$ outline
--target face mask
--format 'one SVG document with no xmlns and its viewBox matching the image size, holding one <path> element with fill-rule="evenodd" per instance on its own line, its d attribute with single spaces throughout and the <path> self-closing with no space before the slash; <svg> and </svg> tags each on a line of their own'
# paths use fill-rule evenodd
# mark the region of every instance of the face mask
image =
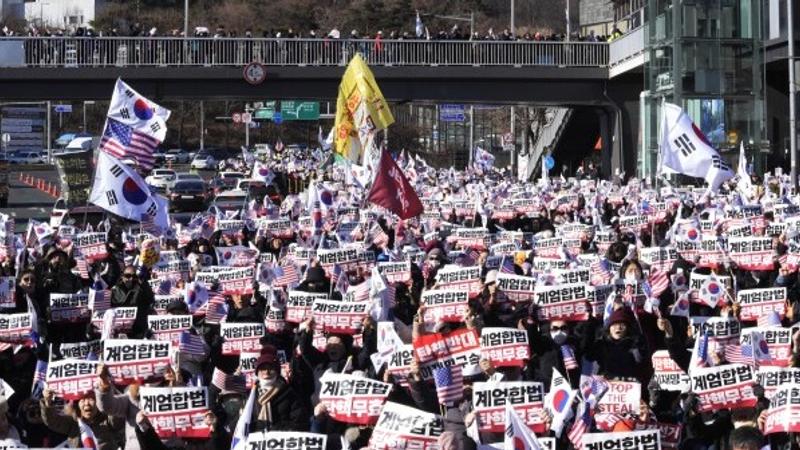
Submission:
<svg viewBox="0 0 800 450">
<path fill-rule="evenodd" d="M 565 342 L 567 338 L 567 334 L 565 332 L 558 330 L 560 331 L 552 332 L 550 334 L 552 339 L 557 345 L 561 345 Z"/>
<path fill-rule="evenodd" d="M 440 266 L 440 262 L 437 260 L 429 260 L 428 262 L 430 267 L 433 268 L 437 268 Z"/>
<path fill-rule="evenodd" d="M 626 273 L 625 278 L 626 281 L 633 282 L 637 281 L 638 278 L 637 277 L 635 273 Z"/>
<path fill-rule="evenodd" d="M 259 379 L 259 387 L 262 389 L 268 389 L 272 387 L 275 383 L 277 377 L 273 377 L 275 378 Z"/>
</svg>

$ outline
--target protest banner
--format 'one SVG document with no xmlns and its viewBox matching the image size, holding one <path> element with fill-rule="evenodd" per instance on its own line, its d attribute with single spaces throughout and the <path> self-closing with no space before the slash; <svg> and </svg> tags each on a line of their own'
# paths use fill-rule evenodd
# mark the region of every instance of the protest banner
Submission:
<svg viewBox="0 0 800 450">
<path fill-rule="evenodd" d="M 89 308 L 89 298 L 87 293 L 78 292 L 74 294 L 66 294 L 50 293 L 50 320 L 55 323 L 71 323 L 84 322 L 90 320 L 91 316 L 91 312 Z"/>
<path fill-rule="evenodd" d="M 783 433 L 792 433 L 800 431 L 800 385 L 796 384 L 790 384 L 779 387 L 772 396 L 767 414 L 764 430 L 764 434 Z"/>
<path fill-rule="evenodd" d="M 33 322 L 31 313 L 17 313 L 13 314 L 0 314 L 0 342 L 16 344 L 28 344 L 32 343 Z"/>
<path fill-rule="evenodd" d="M 58 352 L 63 359 L 88 359 L 91 354 L 94 359 L 98 358 L 102 353 L 102 348 L 99 340 L 93 340 L 88 342 L 68 343 L 62 343 L 59 345 Z"/>
<path fill-rule="evenodd" d="M 405 261 L 401 262 L 379 262 L 377 265 L 379 273 L 383 275 L 388 283 L 407 283 L 411 281 L 411 265 L 410 261 Z"/>
<path fill-rule="evenodd" d="M 552 271 L 551 272 L 555 279 L 555 282 L 559 284 L 579 284 L 577 283 L 589 284 L 591 279 L 590 270 L 587 268 L 580 268 L 576 269 L 561 270 L 557 269 Z"/>
<path fill-rule="evenodd" d="M 662 450 L 677 450 L 681 441 L 683 426 L 679 424 L 673 424 L 658 422 L 658 429 L 660 433 L 660 442 Z"/>
<path fill-rule="evenodd" d="M 255 267 L 245 267 L 239 268 L 233 267 L 213 266 L 202 269 L 195 274 L 195 281 L 202 281 L 206 286 L 210 286 L 219 281 L 219 291 L 225 295 L 247 295 L 253 293 L 253 282 L 255 274 Z"/>
<path fill-rule="evenodd" d="M 699 242 L 699 247 L 697 253 L 698 259 L 696 266 L 702 268 L 715 268 L 721 266 L 724 262 L 726 255 L 725 249 L 726 245 L 725 239 L 720 237 L 707 235 L 705 232 Z"/>
<path fill-rule="evenodd" d="M 184 294 L 155 294 L 154 299 L 153 308 L 157 314 L 162 315 L 166 314 L 167 306 L 174 301 L 184 301 Z"/>
<path fill-rule="evenodd" d="M 621 230 L 627 230 L 635 233 L 639 233 L 643 229 L 649 226 L 649 221 L 647 215 L 624 215 L 619 217 L 619 226 Z"/>
<path fill-rule="evenodd" d="M 741 307 L 739 317 L 740 321 L 756 321 L 760 317 L 765 316 L 773 312 L 777 312 L 782 320 L 785 316 L 785 312 L 787 296 L 787 289 L 783 287 L 776 288 L 754 289 L 741 290 L 736 293 L 736 300 Z"/>
<path fill-rule="evenodd" d="M 481 273 L 480 267 L 474 266 L 461 268 L 456 266 L 454 267 L 446 266 L 438 271 L 436 275 L 436 289 L 459 290 L 466 290 L 470 293 L 470 298 L 474 298 L 478 296 L 482 290 Z"/>
<path fill-rule="evenodd" d="M 241 220 L 216 220 L 215 225 L 215 230 L 221 232 L 226 235 L 233 235 L 241 233 L 246 227 L 245 221 Z"/>
<path fill-rule="evenodd" d="M 498 291 L 502 293 L 505 299 L 515 302 L 529 302 L 535 300 L 535 291 L 536 283 L 534 278 L 498 272 L 496 279 L 496 286 Z"/>
<path fill-rule="evenodd" d="M 438 290 L 424 291 L 421 296 L 421 306 L 424 306 L 422 317 L 427 329 L 431 332 L 436 323 L 441 322 L 447 322 L 456 323 L 463 322 L 466 315 L 469 311 L 469 292 L 464 290 Z"/>
<path fill-rule="evenodd" d="M 728 241 L 728 253 L 731 260 L 737 264 L 739 269 L 746 270 L 772 270 L 774 265 L 775 248 L 771 237 L 751 237 L 747 238 L 733 238 Z"/>
<path fill-rule="evenodd" d="M 756 376 L 757 383 L 764 388 L 764 397 L 769 400 L 779 388 L 785 385 L 790 384 L 800 385 L 800 368 L 788 367 L 762 366 L 758 368 Z"/>
<path fill-rule="evenodd" d="M 687 392 L 690 385 L 690 380 L 688 375 L 679 367 L 675 361 L 671 359 L 667 350 L 659 350 L 654 352 L 651 359 L 654 370 L 654 379 L 658 384 L 660 389 L 670 391 Z"/>
<path fill-rule="evenodd" d="M 304 432 L 288 431 L 273 431 L 269 432 L 255 432 L 247 434 L 246 443 L 243 448 L 247 450 L 325 450 L 328 436 L 324 434 L 317 434 Z"/>
<path fill-rule="evenodd" d="M 796 326 L 790 328 L 786 328 L 778 326 L 770 326 L 766 327 L 753 327 L 745 329 L 741 332 L 739 339 L 739 344 L 744 345 L 751 345 L 751 331 L 759 332 L 767 346 L 770 357 L 769 360 L 759 362 L 759 365 L 770 366 L 788 367 L 792 359 L 792 336 L 800 327 Z"/>
<path fill-rule="evenodd" d="M 583 434 L 581 442 L 582 446 L 580 450 L 661 450 L 659 429 L 651 430 L 623 432 L 601 433 L 587 433 Z"/>
<path fill-rule="evenodd" d="M 638 382 L 608 381 L 608 389 L 598 403 L 597 408 L 598 413 L 615 414 L 631 414 L 635 416 L 640 413 L 641 384 Z"/>
<path fill-rule="evenodd" d="M 652 268 L 656 268 L 663 272 L 668 272 L 671 270 L 674 263 L 678 258 L 678 251 L 673 247 L 648 247 L 639 249 L 639 257 L 641 261 Z"/>
<path fill-rule="evenodd" d="M 108 339 L 103 342 L 103 360 L 116 384 L 128 385 L 134 382 L 147 382 L 161 378 L 171 362 L 170 357 L 172 346 L 170 342 L 150 340 L 118 339 Z"/>
<path fill-rule="evenodd" d="M 707 335 L 709 339 L 709 351 L 714 351 L 721 350 L 724 346 L 738 343 L 740 339 L 741 329 L 741 323 L 734 317 L 691 317 L 691 322 L 694 327 L 696 323 L 699 330 L 702 329 Z"/>
<path fill-rule="evenodd" d="M 103 330 L 105 315 L 107 311 L 113 311 L 113 318 L 110 324 L 111 325 L 110 330 L 113 333 L 122 333 L 131 331 L 137 315 L 137 307 L 117 307 L 106 311 L 94 310 L 92 312 L 92 325 L 99 330 Z"/>
<path fill-rule="evenodd" d="M 407 378 L 414 355 L 414 349 L 412 344 L 402 344 L 404 345 L 397 346 L 391 353 L 388 359 L 387 372 L 401 385 L 407 386 Z"/>
<path fill-rule="evenodd" d="M 176 437 L 181 438 L 209 438 L 212 429 L 207 425 L 205 416 L 209 411 L 207 387 L 141 387 L 139 391 L 139 402 L 141 409 L 149 420 L 158 436 L 163 439 Z"/>
<path fill-rule="evenodd" d="M 290 219 L 283 217 L 284 218 L 272 219 L 260 219 L 258 223 L 258 228 L 263 231 L 269 233 L 269 235 L 275 238 L 288 239 L 293 236 L 293 227 Z"/>
<path fill-rule="evenodd" d="M 544 388 L 542 383 L 525 381 L 519 382 L 502 382 L 478 382 L 473 384 L 472 403 L 477 415 L 479 430 L 483 432 L 503 432 L 505 428 L 505 406 L 511 406 L 522 421 L 536 433 L 543 433 L 547 430 L 542 419 L 544 396 Z"/>
<path fill-rule="evenodd" d="M 192 326 L 192 315 L 149 315 L 147 319 L 148 323 L 148 327 L 153 333 L 153 337 L 158 340 L 169 341 L 176 343 L 180 341 L 181 336 L 184 331 L 188 331 Z"/>
<path fill-rule="evenodd" d="M 596 318 L 602 315 L 605 307 L 605 303 L 608 297 L 614 290 L 614 285 L 600 285 L 596 286 L 587 286 L 587 300 L 590 306 L 590 310 Z"/>
<path fill-rule="evenodd" d="M 47 388 L 55 392 L 56 395 L 68 401 L 77 400 L 83 397 L 85 394 L 93 392 L 94 386 L 94 382 L 97 377 L 97 368 L 98 362 L 72 359 L 67 359 L 58 361 L 52 361 L 48 363 L 46 375 Z"/>
<path fill-rule="evenodd" d="M 369 441 L 369 450 L 401 449 L 432 450 L 438 450 L 438 437 L 442 434 L 444 425 L 443 420 L 440 416 L 393 402 L 387 402 L 382 410 Z"/>
<path fill-rule="evenodd" d="M 537 239 L 534 244 L 534 249 L 536 257 L 555 259 L 560 259 L 560 252 L 563 246 L 563 237 L 556 237 L 552 238 Z"/>
<path fill-rule="evenodd" d="M 731 364 L 722 366 L 693 369 L 690 374 L 692 391 L 699 397 L 699 410 L 704 412 L 729 408 L 734 409 L 753 407 L 757 401 L 752 388 L 756 380 L 751 366 L 742 364 Z"/>
<path fill-rule="evenodd" d="M 238 355 L 242 352 L 260 351 L 261 347 L 260 339 L 265 335 L 264 323 L 226 323 L 220 324 L 220 334 L 223 339 L 222 350 L 222 355 Z"/>
<path fill-rule="evenodd" d="M 564 270 L 569 269 L 570 265 L 570 261 L 565 259 L 561 259 L 538 257 L 534 257 L 532 265 L 532 270 L 535 272 L 545 272 L 553 270 Z"/>
<path fill-rule="evenodd" d="M 537 286 L 535 290 L 535 302 L 538 307 L 537 310 L 539 320 L 551 321 L 554 320 L 577 321 L 583 321 L 589 319 L 588 290 L 588 284 L 572 284 L 570 285 L 542 286 Z"/>
<path fill-rule="evenodd" d="M 74 151 L 53 153 L 52 158 L 57 168 L 61 185 L 61 197 L 65 202 L 67 207 L 75 207 L 87 205 L 92 182 L 93 162 L 94 152 L 90 150 L 74 152 Z"/>
<path fill-rule="evenodd" d="M 367 378 L 354 376 L 349 374 L 327 373 L 320 380 L 321 385 L 319 399 L 327 408 L 328 414 L 334 419 L 340 422 L 363 425 L 372 425 L 377 421 L 383 407 L 390 392 L 392 385 Z"/>
<path fill-rule="evenodd" d="M 311 309 L 315 299 L 327 299 L 327 293 L 313 293 L 301 291 L 291 290 L 288 293 L 288 299 L 286 305 L 286 322 L 293 323 L 300 323 L 311 317 Z"/>
<path fill-rule="evenodd" d="M 311 313 L 317 328 L 325 332 L 334 333 L 340 333 L 352 335 L 360 332 L 363 325 L 363 321 L 369 313 L 371 302 L 367 301 L 363 302 L 346 302 L 333 300 L 317 299 L 313 303 L 311 309 Z"/>
<path fill-rule="evenodd" d="M 485 327 L 481 331 L 481 358 L 491 360 L 493 367 L 523 367 L 528 359 L 530 359 L 530 349 L 527 331 L 513 328 Z"/>
<path fill-rule="evenodd" d="M 104 260 L 108 255 L 106 244 L 107 240 L 107 232 L 85 232 L 77 234 L 74 244 L 86 261 L 90 264 L 96 261 Z"/>
<path fill-rule="evenodd" d="M 481 372 L 478 366 L 481 354 L 480 345 L 480 340 L 475 330 L 467 329 L 459 329 L 448 333 L 434 333 L 420 336 L 413 341 L 414 353 L 421 365 L 420 370 L 424 379 L 432 379 L 432 372 L 434 368 L 458 365 L 462 367 L 463 376 L 470 376 Z"/>
<path fill-rule="evenodd" d="M 175 282 L 180 280 L 185 281 L 189 281 L 189 277 L 191 268 L 189 260 L 173 260 L 153 267 L 153 278 L 160 280 L 171 280 Z"/>
</svg>

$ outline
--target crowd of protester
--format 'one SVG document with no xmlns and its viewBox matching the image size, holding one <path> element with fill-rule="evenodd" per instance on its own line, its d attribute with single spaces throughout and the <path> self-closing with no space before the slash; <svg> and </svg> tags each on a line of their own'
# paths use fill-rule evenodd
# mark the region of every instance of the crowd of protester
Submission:
<svg viewBox="0 0 800 450">
<path fill-rule="evenodd" d="M 489 167 L 435 170 L 419 158 L 402 155 L 397 160 L 426 206 L 424 216 L 403 220 L 366 202 L 362 184 L 338 164 L 316 170 L 317 182 L 301 196 L 289 195 L 280 201 L 253 199 L 240 211 L 210 211 L 166 232 L 151 234 L 112 220 L 93 227 L 108 233 L 99 258 L 87 258 L 74 229 L 33 223 L 4 249 L 3 274 L 16 281 L 6 296 L 1 324 L 12 314 L 33 314 L 33 333 L 23 342 L 10 339 L 6 329 L 0 329 L 0 377 L 5 383 L 0 403 L 0 443 L 50 448 L 67 440 L 71 446 L 86 446 L 87 426 L 98 449 L 228 448 L 249 398 L 254 399 L 244 436 L 263 431 L 311 432 L 327 436 L 327 449 L 384 448 L 374 442 L 373 423 L 348 423 L 331 417 L 332 404 L 321 400 L 321 380 L 333 373 L 389 382 L 388 401 L 442 416 L 429 449 L 460 450 L 503 441 L 503 432 L 471 431 L 482 420 L 473 403 L 474 383 L 538 382 L 549 392 L 555 375 L 562 374 L 581 394 L 576 404 L 615 382 L 635 383 L 641 401 L 638 411 L 593 416 L 586 432 L 628 432 L 674 426 L 680 432 L 670 448 L 756 450 L 769 443 L 774 448 L 797 448 L 793 433 L 764 434 L 769 400 L 765 389 L 752 380 L 753 403 L 708 409 L 710 399 L 693 388 L 674 389 L 662 386 L 650 358 L 661 349 L 685 372 L 700 366 L 719 367 L 733 362 L 726 345 L 734 349 L 753 322 L 738 319 L 743 307 L 737 294 L 753 289 L 786 286 L 788 295 L 771 322 L 772 327 L 790 327 L 800 319 L 797 262 L 789 243 L 797 234 L 797 224 L 778 228 L 794 213 L 783 177 L 770 177 L 745 207 L 731 184 L 720 196 L 665 184 L 658 191 L 637 179 L 601 181 L 592 166 L 577 178 L 544 180 L 536 185 L 517 182 L 507 173 Z M 188 334 L 201 340 L 191 351 L 181 345 L 169 364 L 149 376 L 130 382 L 101 362 L 89 388 L 75 400 L 60 399 L 41 366 L 58 361 L 72 344 L 120 339 L 158 339 L 147 317 L 192 314 Z M 388 322 L 403 345 L 417 344 L 422 337 L 497 327 L 525 331 L 529 355 L 520 366 L 500 364 L 485 356 L 464 366 L 463 392 L 445 403 L 416 355 L 407 367 L 387 361 L 375 365 L 380 325 Z M 140 398 L 147 387 L 207 386 L 209 407 L 200 422 L 212 430 L 207 438 L 160 437 Z M 604 298 L 581 299 L 586 316 L 556 315 L 543 303 L 521 300 L 501 286 L 503 276 L 534 280 L 538 290 L 559 286 L 563 270 L 590 269 L 592 287 L 611 286 Z M 364 294 L 373 305 L 361 318 L 358 333 L 326 329 L 324 314 L 307 312 L 290 320 L 286 299 L 292 293 L 316 294 L 340 303 Z M 771 237 L 774 245 L 762 270 L 748 270 L 724 252 L 711 259 L 687 252 L 701 230 L 705 238 L 722 239 L 729 233 Z M 425 293 L 451 287 L 438 273 L 477 266 L 480 275 L 463 316 L 437 320 L 422 299 Z M 95 300 L 108 292 L 110 308 L 135 308 L 135 318 L 124 326 L 107 313 L 68 322 L 56 319 L 53 295 L 88 292 Z M 239 355 L 226 351 L 221 326 L 245 323 L 265 326 L 248 391 Z M 244 266 L 258 268 L 241 293 L 226 292 L 222 281 L 199 282 L 199 274 L 226 264 L 226 250 L 252 251 Z M 704 355 L 697 354 L 703 326 L 692 326 L 694 317 L 734 322 L 736 343 L 712 340 Z M 558 432 L 551 431 L 556 412 L 539 406 L 538 417 L 546 426 L 539 437 L 554 437 L 558 449 L 576 448 L 572 432 L 580 413 Z M 318 253 L 351 245 L 376 256 L 340 265 L 321 262 Z M 410 260 L 408 279 L 390 283 L 374 265 Z M 716 297 L 677 278 L 691 275 L 728 281 Z M 797 367 L 800 331 L 790 328 L 789 357 L 765 365 Z M 284 172 L 292 154 L 273 153 L 268 162 L 274 172 Z M 645 250 L 656 245 L 673 250 L 661 261 L 644 258 Z M 187 273 L 166 275 L 164 267 L 175 260 L 190 261 Z M 460 240 L 458 229 L 485 230 L 478 240 Z M 278 232 L 263 225 L 287 217 L 291 226 Z M 691 298 L 687 314 L 676 313 L 676 304 Z M 555 237 L 564 239 L 555 249 L 544 245 Z M 206 288 L 206 302 L 200 305 L 195 296 Z M 760 371 L 766 368 L 751 359 L 748 365 Z M 223 222 L 240 224 L 239 228 L 222 227 Z M 174 298 L 157 308 L 157 299 Z M 629 225 L 636 215 L 647 220 Z M 102 348 L 86 357 L 101 357 Z M 286 281 L 287 271 L 298 276 Z"/>
</svg>

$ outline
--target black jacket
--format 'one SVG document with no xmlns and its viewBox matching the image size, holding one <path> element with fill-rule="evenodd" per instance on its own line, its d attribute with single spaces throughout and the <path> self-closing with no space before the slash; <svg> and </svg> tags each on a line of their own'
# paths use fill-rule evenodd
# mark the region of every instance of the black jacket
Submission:
<svg viewBox="0 0 800 450">
<path fill-rule="evenodd" d="M 256 401 L 254 406 L 250 432 L 268 431 L 307 431 L 309 428 L 309 417 L 311 413 L 308 406 L 308 401 L 302 399 L 286 381 L 279 377 L 277 383 L 278 393 L 268 401 L 272 420 L 271 424 L 258 419 L 262 407 L 258 402 L 259 391 L 256 392 Z"/>
</svg>

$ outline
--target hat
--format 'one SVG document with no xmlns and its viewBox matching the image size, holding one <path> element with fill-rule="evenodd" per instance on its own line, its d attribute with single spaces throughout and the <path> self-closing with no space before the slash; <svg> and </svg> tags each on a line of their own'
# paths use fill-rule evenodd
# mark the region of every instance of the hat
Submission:
<svg viewBox="0 0 800 450">
<path fill-rule="evenodd" d="M 430 258 L 438 258 L 439 260 L 443 260 L 444 254 L 441 248 L 436 247 L 431 250 L 427 253 L 427 257 Z"/>
<path fill-rule="evenodd" d="M 622 322 L 629 325 L 630 318 L 628 312 L 626 308 L 620 308 L 615 310 L 611 314 L 609 318 L 608 324 L 609 326 L 615 323 Z"/>
<path fill-rule="evenodd" d="M 45 257 L 46 260 L 49 260 L 56 256 L 62 256 L 66 259 L 69 259 L 69 255 L 64 251 L 56 246 L 51 246 L 48 250 Z"/>
<path fill-rule="evenodd" d="M 188 305 L 181 299 L 175 299 L 168 304 L 166 308 L 166 312 L 170 314 L 189 314 Z"/>
<path fill-rule="evenodd" d="M 485 277 L 484 285 L 489 285 L 487 284 L 495 283 L 497 278 L 498 273 L 499 272 L 495 269 L 488 271 Z"/>
<path fill-rule="evenodd" d="M 255 367 L 256 371 L 257 371 L 264 366 L 277 366 L 279 362 L 277 355 L 277 349 L 272 345 L 267 345 L 262 348 L 261 353 L 256 363 Z"/>
<path fill-rule="evenodd" d="M 306 275 L 306 281 L 313 282 L 324 282 L 326 278 L 325 276 L 325 272 L 323 268 L 319 266 L 313 266 L 308 268 Z"/>
</svg>

